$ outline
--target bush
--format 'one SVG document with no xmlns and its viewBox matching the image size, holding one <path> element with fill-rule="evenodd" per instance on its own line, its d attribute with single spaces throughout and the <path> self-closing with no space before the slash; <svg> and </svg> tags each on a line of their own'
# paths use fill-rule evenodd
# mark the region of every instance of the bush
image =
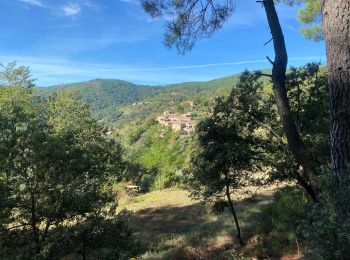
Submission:
<svg viewBox="0 0 350 260">
<path fill-rule="evenodd" d="M 314 205 L 300 229 L 303 236 L 309 249 L 306 255 L 311 259 L 327 259 L 331 260 L 336 259 L 349 259 L 350 243 L 350 217 L 338 217 L 334 206 L 339 204 L 339 196 L 346 195 L 347 197 L 350 191 L 349 187 L 343 191 L 339 191 L 333 175 L 329 173 L 325 173 L 320 179 L 320 182 L 323 188 L 321 196 L 322 200 L 322 204 L 318 205 Z"/>
<path fill-rule="evenodd" d="M 301 239 L 297 229 L 306 217 L 309 209 L 310 209 L 310 204 L 307 198 L 299 189 L 293 188 L 286 188 L 279 191 L 275 194 L 273 203 L 263 206 L 261 218 L 257 226 L 258 240 L 258 254 L 278 255 L 282 252 L 298 250 Z"/>
<path fill-rule="evenodd" d="M 147 192 L 151 190 L 150 189 L 154 181 L 154 176 L 149 174 L 146 174 L 142 176 L 140 182 L 141 191 L 143 192 Z"/>
<path fill-rule="evenodd" d="M 139 242 L 135 240 L 129 227 L 130 217 L 131 219 L 130 213 L 126 211 L 122 211 L 116 218 L 105 220 L 104 218 L 94 217 L 81 224 L 73 226 L 70 229 L 62 230 L 58 228 L 54 231 L 56 235 L 48 248 L 46 257 L 50 259 L 61 259 L 68 256 L 81 257 L 84 259 L 129 259 L 138 255 L 140 252 L 141 247 Z"/>
<path fill-rule="evenodd" d="M 302 227 L 302 235 L 304 236 L 308 249 L 307 255 L 309 259 L 323 259 L 327 260 L 340 259 L 349 259 L 350 241 L 350 220 L 342 221 L 337 218 L 335 211 L 331 208 L 326 208 L 315 205 L 313 209 L 310 212 L 307 219 Z"/>
<path fill-rule="evenodd" d="M 306 250 L 305 254 L 308 259 L 323 259 L 327 260 L 340 259 L 349 259 L 350 241 L 350 218 L 341 219 L 337 215 L 334 205 L 337 205 L 337 196 L 338 192 L 335 187 L 334 178 L 329 174 L 323 174 L 320 180 L 322 191 L 320 204 L 312 204 L 308 200 L 298 189 L 284 189 L 276 193 L 274 198 L 274 202 L 263 207 L 262 211 L 262 215 L 258 225 L 258 244 L 256 248 L 258 255 L 263 256 L 270 255 L 277 256 L 282 252 L 289 252 L 298 250 L 302 245 Z"/>
<path fill-rule="evenodd" d="M 169 171 L 158 173 L 152 185 L 152 190 L 166 189 L 169 188 L 180 187 L 183 183 L 184 176 L 181 170 L 175 172 Z"/>
</svg>

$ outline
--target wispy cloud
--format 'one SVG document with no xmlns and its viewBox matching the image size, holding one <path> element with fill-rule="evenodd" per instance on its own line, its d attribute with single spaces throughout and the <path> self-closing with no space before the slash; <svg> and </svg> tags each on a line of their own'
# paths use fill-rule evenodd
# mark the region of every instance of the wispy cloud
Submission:
<svg viewBox="0 0 350 260">
<path fill-rule="evenodd" d="M 52 13 L 60 15 L 68 16 L 72 16 L 76 15 L 81 12 L 82 8 L 80 4 L 76 3 L 68 3 L 62 6 L 57 5 L 53 4 L 49 5 L 44 3 L 43 0 L 19 0 L 19 1 L 29 5 L 40 7 L 50 10 Z M 92 7 L 96 8 L 96 6 L 91 4 L 90 2 L 84 2 L 84 4 L 82 5 L 92 8 Z"/>
<path fill-rule="evenodd" d="M 224 28 L 229 30 L 234 28 L 241 27 L 251 27 L 255 26 L 263 21 L 265 21 L 264 10 L 254 1 L 237 1 L 236 6 L 236 8 L 234 12 L 230 18 L 224 26 Z"/>
<path fill-rule="evenodd" d="M 269 62 L 266 60 L 247 60 L 228 62 L 224 62 L 201 64 L 194 64 L 163 67 L 157 67 L 147 66 L 137 67 L 125 64 L 111 64 L 93 63 L 77 62 L 67 59 L 28 57 L 19 57 L 7 55 L 0 56 L 0 62 L 5 64 L 16 59 L 19 64 L 29 66 L 33 72 L 33 76 L 38 79 L 38 86 L 44 86 L 86 80 L 97 78 L 114 78 L 126 80 L 136 83 L 156 84 L 156 85 L 183 82 L 186 81 L 204 81 L 228 75 L 235 72 L 239 72 L 246 68 L 252 69 L 269 67 Z M 325 57 L 308 56 L 306 57 L 293 57 L 289 59 L 293 65 L 297 66 L 309 62 L 316 61 L 325 62 Z M 221 69 L 212 69 L 216 67 Z"/>
<path fill-rule="evenodd" d="M 143 34 L 137 35 L 136 33 L 131 34 L 125 33 L 123 36 L 122 33 L 116 33 L 114 34 L 108 34 L 96 35 L 96 37 L 70 37 L 64 40 L 54 38 L 49 40 L 46 46 L 41 47 L 43 52 L 52 52 L 53 49 L 58 53 L 60 53 L 65 56 L 69 54 L 79 54 L 88 52 L 93 51 L 101 51 L 106 48 L 107 48 L 121 44 L 133 43 L 145 41 L 148 39 L 148 34 Z M 63 27 L 50 27 L 45 29 L 48 30 L 52 29 L 56 30 L 60 28 L 63 30 L 66 28 L 71 28 L 76 26 L 69 27 L 69 25 Z"/>
<path fill-rule="evenodd" d="M 60 24 L 56 25 L 53 25 L 45 27 L 44 29 L 50 30 L 53 29 L 59 29 L 72 28 L 79 27 L 79 24 Z"/>
<path fill-rule="evenodd" d="M 81 8 L 79 4 L 75 3 L 70 3 L 62 7 L 62 12 L 63 10 L 64 15 L 68 16 L 72 16 L 78 14 L 81 10 Z"/>
<path fill-rule="evenodd" d="M 42 7 L 44 6 L 42 2 L 40 1 L 42 0 L 19 0 L 22 2 L 32 5 Z"/>
<path fill-rule="evenodd" d="M 140 5 L 141 0 L 119 0 L 117 1 L 128 3 L 139 5 Z"/>
</svg>

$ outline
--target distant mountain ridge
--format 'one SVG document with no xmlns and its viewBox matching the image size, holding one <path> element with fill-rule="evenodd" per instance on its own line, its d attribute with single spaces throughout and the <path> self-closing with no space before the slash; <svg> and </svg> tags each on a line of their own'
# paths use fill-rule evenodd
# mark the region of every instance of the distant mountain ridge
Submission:
<svg viewBox="0 0 350 260">
<path fill-rule="evenodd" d="M 124 108 L 144 101 L 152 105 L 144 107 L 138 111 L 133 111 L 128 114 L 127 120 L 133 120 L 140 117 L 156 113 L 166 109 L 175 102 L 181 102 L 185 100 L 196 100 L 211 99 L 216 96 L 221 96 L 225 94 L 237 83 L 240 74 L 233 75 L 204 82 L 189 82 L 159 86 L 153 86 L 137 84 L 122 80 L 114 79 L 97 79 L 81 82 L 53 86 L 39 89 L 45 94 L 57 91 L 61 89 L 70 89 L 74 91 L 78 91 L 82 101 L 90 105 L 92 114 L 96 119 L 108 122 L 114 122 L 122 118 L 124 121 L 125 117 L 122 117 Z"/>
</svg>

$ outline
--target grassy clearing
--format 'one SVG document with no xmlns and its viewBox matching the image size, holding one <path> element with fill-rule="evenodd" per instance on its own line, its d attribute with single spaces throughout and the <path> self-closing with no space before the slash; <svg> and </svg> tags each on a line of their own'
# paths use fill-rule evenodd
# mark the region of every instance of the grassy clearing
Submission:
<svg viewBox="0 0 350 260">
<path fill-rule="evenodd" d="M 126 209 L 134 212 L 133 227 L 137 234 L 144 243 L 147 250 L 142 256 L 142 259 L 231 259 L 237 255 L 244 256 L 250 259 L 250 254 L 254 253 L 256 226 L 260 209 L 265 204 L 271 202 L 274 192 L 272 189 L 261 191 L 254 198 L 235 202 L 243 233 L 243 237 L 247 245 L 245 248 L 239 248 L 239 244 L 234 235 L 235 229 L 232 217 L 228 211 L 218 215 L 212 213 L 210 204 L 204 205 L 201 201 L 192 200 L 188 197 L 189 193 L 187 191 L 179 189 L 171 189 L 169 190 L 157 191 L 133 197 L 125 196 L 121 196 L 119 209 Z"/>
</svg>

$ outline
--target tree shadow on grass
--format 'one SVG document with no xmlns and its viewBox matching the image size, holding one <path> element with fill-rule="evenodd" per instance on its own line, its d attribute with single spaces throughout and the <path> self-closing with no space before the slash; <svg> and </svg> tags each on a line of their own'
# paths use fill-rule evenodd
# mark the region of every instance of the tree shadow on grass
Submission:
<svg viewBox="0 0 350 260">
<path fill-rule="evenodd" d="M 156 208 L 148 208 L 135 211 L 133 225 L 134 229 L 145 243 L 150 250 L 167 250 L 170 248 L 182 247 L 186 246 L 203 250 L 227 250 L 227 248 L 239 248 L 239 244 L 235 237 L 235 228 L 233 219 L 228 210 L 223 214 L 218 216 L 211 213 L 209 206 L 199 202 L 191 205 L 181 206 L 172 206 L 172 205 Z M 256 226 L 259 219 L 259 214 L 262 207 L 267 203 L 272 200 L 272 194 L 260 195 L 250 199 L 234 202 L 242 228 L 244 241 L 249 241 L 256 234 Z M 227 240 L 217 245 L 214 241 L 223 236 Z"/>
</svg>

